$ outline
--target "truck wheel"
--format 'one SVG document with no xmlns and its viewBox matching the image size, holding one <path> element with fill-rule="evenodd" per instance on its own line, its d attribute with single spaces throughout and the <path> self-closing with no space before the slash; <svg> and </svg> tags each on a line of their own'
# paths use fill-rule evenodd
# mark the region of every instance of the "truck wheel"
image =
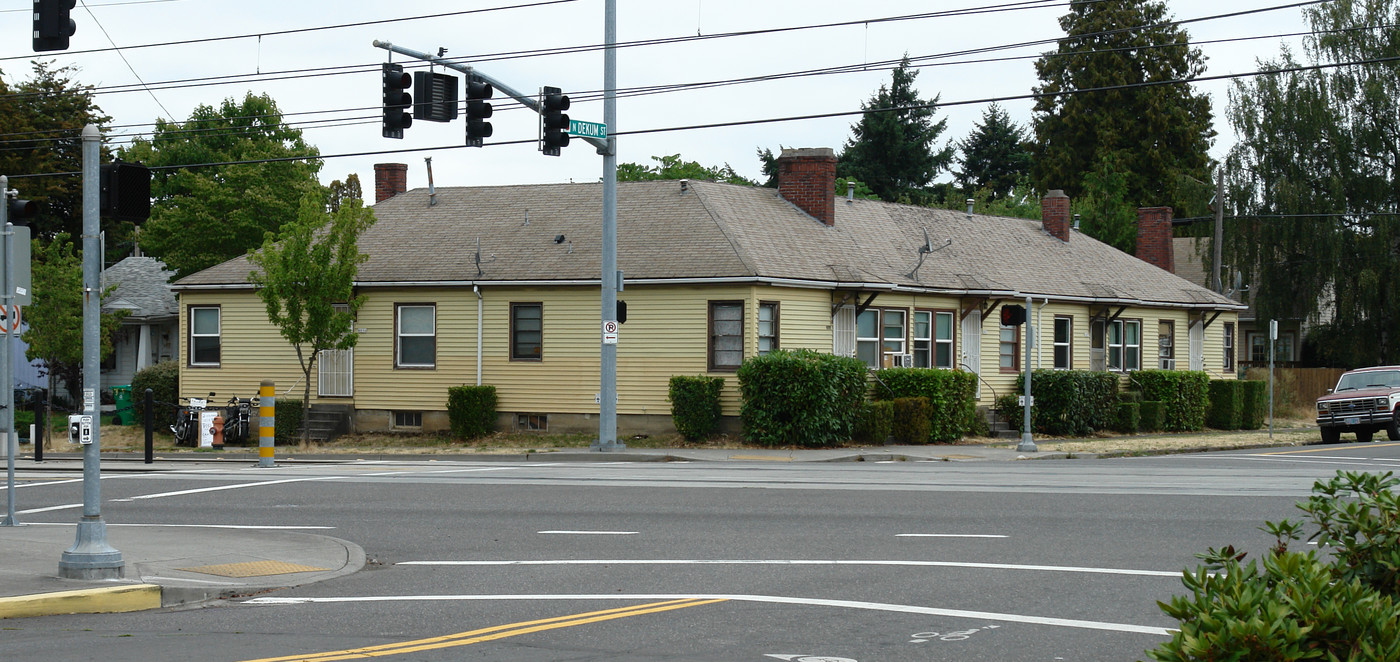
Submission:
<svg viewBox="0 0 1400 662">
<path fill-rule="evenodd" d="M 1328 444 L 1334 444 L 1340 442 L 1340 431 L 1336 428 L 1324 427 L 1320 429 L 1322 442 Z"/>
<path fill-rule="evenodd" d="M 1357 442 L 1362 443 L 1367 443 L 1371 442 L 1373 438 L 1374 430 L 1367 429 L 1365 430 L 1357 430 L 1355 434 Z"/>
<path fill-rule="evenodd" d="M 1391 441 L 1400 441 L 1400 421 L 1394 421 L 1386 427 L 1387 438 Z"/>
</svg>

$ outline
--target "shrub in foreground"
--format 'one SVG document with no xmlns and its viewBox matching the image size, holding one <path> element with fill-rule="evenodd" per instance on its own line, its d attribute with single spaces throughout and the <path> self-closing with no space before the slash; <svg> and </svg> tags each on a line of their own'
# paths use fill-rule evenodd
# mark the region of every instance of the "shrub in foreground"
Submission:
<svg viewBox="0 0 1400 662">
<path fill-rule="evenodd" d="M 723 378 L 701 376 L 672 376 L 669 381 L 668 399 L 672 404 L 672 421 L 678 432 L 687 440 L 698 441 L 705 439 L 717 431 L 721 417 L 721 404 L 720 397 L 725 382 Z"/>
</svg>

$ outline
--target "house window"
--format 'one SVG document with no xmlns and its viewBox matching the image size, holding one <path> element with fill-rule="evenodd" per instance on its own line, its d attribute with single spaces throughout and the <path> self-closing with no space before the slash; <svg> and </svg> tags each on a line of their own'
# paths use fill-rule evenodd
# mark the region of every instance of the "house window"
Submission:
<svg viewBox="0 0 1400 662">
<path fill-rule="evenodd" d="M 952 369 L 953 341 L 953 313 L 937 311 L 915 311 L 912 342 L 915 367 L 926 368 L 932 367 L 948 369 Z"/>
<path fill-rule="evenodd" d="M 1020 368 L 1019 364 L 1020 326 L 1013 326 L 999 325 L 999 369 L 1003 372 L 1017 372 Z"/>
<path fill-rule="evenodd" d="M 394 421 L 393 427 L 396 429 L 420 429 L 422 426 L 422 411 L 393 411 Z"/>
<path fill-rule="evenodd" d="M 906 353 L 906 310 L 882 310 L 882 349 L 885 355 Z"/>
<path fill-rule="evenodd" d="M 743 333 L 744 325 L 742 301 L 710 301 L 709 306 L 709 331 L 708 368 L 712 371 L 737 371 L 743 360 Z"/>
<path fill-rule="evenodd" d="M 190 336 L 190 366 L 219 366 L 221 347 L 220 329 L 221 323 L 220 316 L 222 311 L 216 306 L 208 307 L 190 307 L 189 312 Z"/>
<path fill-rule="evenodd" d="M 906 353 L 906 311 L 901 309 L 870 309 L 861 313 L 857 318 L 856 357 L 872 368 L 881 368 L 885 355 Z"/>
<path fill-rule="evenodd" d="M 1073 321 L 1072 317 L 1066 317 L 1056 316 L 1053 322 L 1053 368 L 1057 370 L 1067 370 L 1072 369 L 1072 335 Z"/>
<path fill-rule="evenodd" d="M 758 354 L 761 356 L 779 348 L 779 304 L 775 302 L 760 302 L 758 309 Z"/>
<path fill-rule="evenodd" d="M 1248 333 L 1250 353 L 1250 361 L 1259 364 L 1266 364 L 1269 360 L 1269 343 L 1268 333 Z M 1292 333 L 1280 333 L 1278 339 L 1274 341 L 1274 359 L 1278 362 L 1289 362 L 1294 360 L 1294 339 Z"/>
<path fill-rule="evenodd" d="M 548 414 L 517 414 L 517 429 L 521 431 L 535 431 L 544 432 L 548 431 Z"/>
<path fill-rule="evenodd" d="M 1108 369 L 1118 371 L 1132 371 L 1139 370 L 1141 366 L 1141 322 L 1134 320 L 1115 320 L 1108 325 Z"/>
<path fill-rule="evenodd" d="M 401 304 L 396 307 L 396 345 L 395 368 L 435 368 L 435 304 Z"/>
<path fill-rule="evenodd" d="M 542 303 L 511 303 L 510 336 L 510 360 L 542 361 Z"/>
<path fill-rule="evenodd" d="M 1158 341 L 1159 353 L 1159 368 L 1166 370 L 1171 370 L 1175 369 L 1174 353 L 1174 321 L 1168 320 L 1159 320 L 1159 327 Z"/>
<path fill-rule="evenodd" d="M 1234 323 L 1223 323 L 1223 370 L 1234 372 L 1235 369 L 1235 327 Z"/>
</svg>

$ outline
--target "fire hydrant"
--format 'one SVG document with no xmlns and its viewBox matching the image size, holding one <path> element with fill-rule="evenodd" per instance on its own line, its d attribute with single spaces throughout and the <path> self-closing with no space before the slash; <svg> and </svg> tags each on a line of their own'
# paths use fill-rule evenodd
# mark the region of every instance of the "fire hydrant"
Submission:
<svg viewBox="0 0 1400 662">
<path fill-rule="evenodd" d="M 221 448 L 224 444 L 224 420 L 222 416 L 214 416 L 210 431 L 212 439 L 212 446 Z"/>
</svg>

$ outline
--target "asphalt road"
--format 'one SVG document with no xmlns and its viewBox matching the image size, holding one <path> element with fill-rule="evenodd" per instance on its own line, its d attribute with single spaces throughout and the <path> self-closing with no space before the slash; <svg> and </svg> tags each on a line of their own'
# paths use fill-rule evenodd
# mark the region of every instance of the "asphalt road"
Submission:
<svg viewBox="0 0 1400 662">
<path fill-rule="evenodd" d="M 430 462 L 284 466 L 272 469 L 193 467 L 188 473 L 105 476 L 103 516 L 109 522 L 293 527 L 354 541 L 373 559 L 364 571 L 340 579 L 199 609 L 24 619 L 1 623 L 0 658 L 104 661 L 309 659 L 626 661 L 667 660 L 858 662 L 918 660 L 1137 660 L 1175 624 L 1155 604 L 1181 590 L 1180 571 L 1196 565 L 1195 553 L 1227 544 L 1258 554 L 1272 541 L 1257 528 L 1266 520 L 1292 517 L 1314 482 L 1341 470 L 1385 471 L 1400 467 L 1400 443 L 1143 458 L 1019 462 L 506 464 Z M 72 522 L 78 509 L 43 510 L 80 499 L 81 487 L 58 476 L 21 474 L 31 485 L 23 491 L 26 522 Z"/>
</svg>

